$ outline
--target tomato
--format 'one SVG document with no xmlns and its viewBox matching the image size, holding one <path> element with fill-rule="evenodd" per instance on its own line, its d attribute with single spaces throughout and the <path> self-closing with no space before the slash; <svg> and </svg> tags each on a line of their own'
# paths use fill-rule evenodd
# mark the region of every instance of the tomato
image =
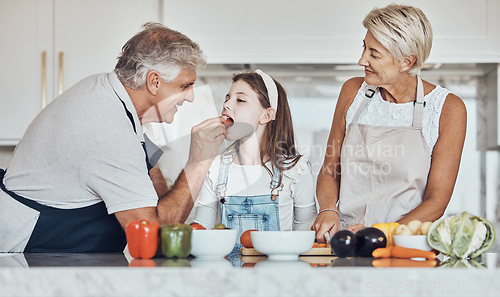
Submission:
<svg viewBox="0 0 500 297">
<path fill-rule="evenodd" d="M 190 225 L 193 230 L 205 230 L 205 229 L 201 224 L 195 223 L 191 223 Z"/>
<path fill-rule="evenodd" d="M 251 236 L 250 232 L 253 231 L 258 231 L 254 229 L 250 229 L 243 232 L 240 238 L 240 241 L 243 246 L 247 248 L 253 248 L 253 245 L 251 240 Z"/>
</svg>

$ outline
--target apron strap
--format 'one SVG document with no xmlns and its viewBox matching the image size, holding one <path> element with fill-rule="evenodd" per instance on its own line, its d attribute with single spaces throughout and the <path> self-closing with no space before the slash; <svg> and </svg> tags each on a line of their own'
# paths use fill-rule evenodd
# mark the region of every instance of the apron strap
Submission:
<svg viewBox="0 0 500 297">
<path fill-rule="evenodd" d="M 423 85 L 422 81 L 418 75 L 417 78 L 417 93 L 416 100 L 413 102 L 414 108 L 413 127 L 422 128 L 423 109 L 426 105 L 426 103 L 424 100 L 424 94 Z"/>
<path fill-rule="evenodd" d="M 6 188 L 4 181 L 4 179 L 6 172 L 4 169 L 0 169 L 0 186 L 1 190 L 8 194 L 11 197 L 20 203 L 25 205 L 39 212 L 43 211 L 49 207 L 45 206 L 34 201 L 23 197 L 18 195 L 11 191 Z"/>
<path fill-rule="evenodd" d="M 423 109 L 426 105 L 424 94 L 423 85 L 422 81 L 418 75 L 417 78 L 417 99 L 413 102 L 414 108 L 413 127 L 422 128 Z M 365 96 L 362 102 L 358 108 L 353 118 L 352 123 L 356 123 L 359 117 L 371 98 L 373 97 L 377 90 L 377 87 L 370 85 L 366 86 Z"/>
<path fill-rule="evenodd" d="M 159 160 L 162 155 L 163 155 L 163 151 L 152 142 L 146 134 L 143 134 L 145 141 L 141 143 L 146 156 L 145 161 L 147 166 L 148 172 L 154 167 Z M 126 114 L 130 121 L 132 125 L 134 132 L 137 133 L 136 127 L 131 113 L 127 108 L 124 102 L 115 91 L 115 93 L 122 104 L 125 110 Z"/>
<path fill-rule="evenodd" d="M 352 123 L 356 123 L 363 110 L 364 110 L 369 101 L 374 95 L 377 91 L 379 89 L 375 86 L 371 85 L 366 85 L 365 90 L 365 96 L 363 100 L 357 110 L 353 118 Z"/>
<path fill-rule="evenodd" d="M 145 132 L 143 135 L 145 141 L 141 143 L 146 154 L 146 161 L 148 168 L 148 170 L 151 170 L 157 163 L 163 154 L 163 150 L 158 147 L 155 143 L 150 140 L 150 139 Z"/>
</svg>

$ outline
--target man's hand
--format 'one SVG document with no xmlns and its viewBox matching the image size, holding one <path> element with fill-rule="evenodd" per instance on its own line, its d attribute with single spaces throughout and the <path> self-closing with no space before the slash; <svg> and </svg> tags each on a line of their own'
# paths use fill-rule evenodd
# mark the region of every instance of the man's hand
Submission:
<svg viewBox="0 0 500 297">
<path fill-rule="evenodd" d="M 220 117 L 208 119 L 193 127 L 191 131 L 191 140 L 189 157 L 187 165 L 205 162 L 211 164 L 218 152 L 220 146 L 225 138 L 226 131 L 223 123 L 226 119 L 226 117 L 220 116 Z"/>
</svg>

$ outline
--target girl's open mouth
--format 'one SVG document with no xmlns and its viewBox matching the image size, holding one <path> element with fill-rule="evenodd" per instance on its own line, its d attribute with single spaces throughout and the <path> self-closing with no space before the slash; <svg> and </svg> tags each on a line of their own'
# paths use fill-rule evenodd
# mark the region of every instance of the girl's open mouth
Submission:
<svg viewBox="0 0 500 297">
<path fill-rule="evenodd" d="M 226 129 L 230 127 L 234 124 L 234 120 L 230 117 L 226 115 L 227 119 L 223 122 L 225 123 L 223 123 Z"/>
</svg>

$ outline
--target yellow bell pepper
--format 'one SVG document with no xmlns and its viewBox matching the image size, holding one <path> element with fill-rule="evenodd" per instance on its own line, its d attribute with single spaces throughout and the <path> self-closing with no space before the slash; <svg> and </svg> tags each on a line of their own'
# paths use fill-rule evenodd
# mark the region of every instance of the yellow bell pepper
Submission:
<svg viewBox="0 0 500 297">
<path fill-rule="evenodd" d="M 388 223 L 381 223 L 373 224 L 372 227 L 376 228 L 382 231 L 385 235 L 387 239 L 387 246 L 394 246 L 394 242 L 393 237 L 394 234 L 396 229 L 400 224 L 396 222 L 392 222 Z"/>
</svg>

